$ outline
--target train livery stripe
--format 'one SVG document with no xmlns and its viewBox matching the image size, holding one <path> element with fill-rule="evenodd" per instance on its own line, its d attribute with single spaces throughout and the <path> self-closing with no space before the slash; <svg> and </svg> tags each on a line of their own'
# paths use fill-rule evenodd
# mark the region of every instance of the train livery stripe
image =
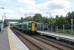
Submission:
<svg viewBox="0 0 74 50">
<path fill-rule="evenodd" d="M 16 50 L 16 46 L 13 39 L 12 34 L 11 36 L 12 31 L 8 28 L 8 36 L 9 40 L 10 50 Z"/>
</svg>

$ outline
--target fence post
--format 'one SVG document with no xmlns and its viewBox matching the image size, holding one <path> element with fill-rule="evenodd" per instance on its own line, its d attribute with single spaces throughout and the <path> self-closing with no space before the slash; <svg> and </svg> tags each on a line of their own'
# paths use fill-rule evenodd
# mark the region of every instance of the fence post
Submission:
<svg viewBox="0 0 74 50">
<path fill-rule="evenodd" d="M 63 34 L 64 32 L 65 27 L 63 23 Z"/>
<path fill-rule="evenodd" d="M 71 19 L 71 33 L 73 33 L 73 19 Z"/>
<path fill-rule="evenodd" d="M 52 24 L 51 27 L 51 33 L 53 31 L 52 28 Z"/>
<path fill-rule="evenodd" d="M 56 26 L 56 33 L 58 30 L 58 26 Z"/>
</svg>

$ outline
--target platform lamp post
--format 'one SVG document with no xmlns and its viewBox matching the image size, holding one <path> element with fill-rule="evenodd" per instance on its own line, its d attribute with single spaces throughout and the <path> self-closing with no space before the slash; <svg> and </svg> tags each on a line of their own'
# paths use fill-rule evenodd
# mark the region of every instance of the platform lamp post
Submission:
<svg viewBox="0 0 74 50">
<path fill-rule="evenodd" d="M 1 33 L 3 31 L 4 27 L 4 16 L 5 18 L 4 8 L 2 6 L 1 8 L 3 11 L 2 22 L 1 29 Z"/>
</svg>

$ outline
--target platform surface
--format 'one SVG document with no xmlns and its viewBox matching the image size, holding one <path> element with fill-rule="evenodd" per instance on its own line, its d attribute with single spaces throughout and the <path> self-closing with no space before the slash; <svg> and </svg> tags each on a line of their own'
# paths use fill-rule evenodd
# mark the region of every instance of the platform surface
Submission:
<svg viewBox="0 0 74 50">
<path fill-rule="evenodd" d="M 44 34 L 48 36 L 56 37 L 60 37 L 67 40 L 72 41 L 74 42 L 74 36 L 69 35 L 61 33 L 50 32 L 42 31 L 36 31 L 42 34 Z"/>
<path fill-rule="evenodd" d="M 5 29 L 1 32 L 0 33 L 0 50 L 29 50 L 27 46 L 15 35 L 16 34 L 12 32 L 12 31 L 8 26 L 7 28 L 3 28 Z"/>
<path fill-rule="evenodd" d="M 16 33 L 12 32 L 12 31 L 9 27 L 8 29 L 8 35 L 9 39 L 10 47 L 11 50 L 29 50 L 29 48 L 25 45 L 24 44 L 15 34 Z"/>
<path fill-rule="evenodd" d="M 10 50 L 9 42 L 8 38 L 8 34 L 6 29 L 5 27 L 4 31 L 0 32 L 0 50 Z"/>
</svg>

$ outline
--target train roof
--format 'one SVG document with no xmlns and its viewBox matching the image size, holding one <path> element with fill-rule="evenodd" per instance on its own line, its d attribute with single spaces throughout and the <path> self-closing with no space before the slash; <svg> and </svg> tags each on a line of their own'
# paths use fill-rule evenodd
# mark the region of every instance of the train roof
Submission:
<svg viewBox="0 0 74 50">
<path fill-rule="evenodd" d="M 35 21 L 25 21 L 27 22 L 17 23 L 15 24 L 17 25 L 22 24 L 26 24 L 34 22 Z"/>
<path fill-rule="evenodd" d="M 31 23 L 35 21 L 28 21 L 26 22 L 22 22 L 25 23 Z"/>
</svg>

